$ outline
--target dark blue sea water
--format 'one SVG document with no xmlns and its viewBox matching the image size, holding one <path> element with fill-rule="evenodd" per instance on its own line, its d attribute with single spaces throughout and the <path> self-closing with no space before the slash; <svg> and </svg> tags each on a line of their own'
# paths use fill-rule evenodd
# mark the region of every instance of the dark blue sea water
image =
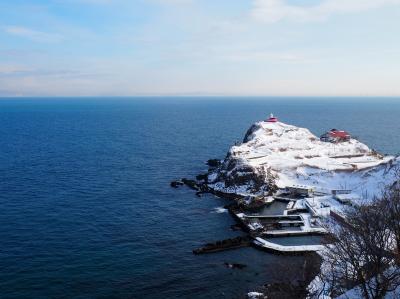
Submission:
<svg viewBox="0 0 400 299">
<path fill-rule="evenodd" d="M 206 170 L 205 161 L 210 158 L 223 158 L 231 145 L 242 138 L 249 125 L 273 112 L 284 122 L 306 127 L 317 134 L 333 127 L 346 129 L 378 151 L 393 154 L 400 152 L 400 99 L 285 99 L 160 98 L 126 99 L 4 99 L 0 100 L 0 296 L 4 298 L 241 298 L 245 292 L 271 280 L 275 274 L 275 265 L 285 263 L 301 263 L 302 258 L 277 256 L 249 248 L 195 257 L 191 251 L 203 243 L 241 234 L 230 230 L 233 220 L 227 213 L 215 213 L 215 208 L 225 205 L 226 201 L 209 196 L 199 198 L 184 187 L 176 190 L 169 187 L 169 181 L 183 177 L 192 177 Z M 244 263 L 249 266 L 242 270 L 225 268 L 224 262 Z"/>
</svg>

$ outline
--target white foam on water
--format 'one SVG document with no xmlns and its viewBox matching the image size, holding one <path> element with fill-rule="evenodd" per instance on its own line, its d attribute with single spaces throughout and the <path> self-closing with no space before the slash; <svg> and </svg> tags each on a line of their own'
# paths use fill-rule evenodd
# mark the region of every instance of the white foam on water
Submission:
<svg viewBox="0 0 400 299">
<path fill-rule="evenodd" d="M 229 211 L 223 207 L 217 207 L 213 209 L 212 213 L 219 213 L 217 214 L 222 213 L 226 213 Z"/>
</svg>

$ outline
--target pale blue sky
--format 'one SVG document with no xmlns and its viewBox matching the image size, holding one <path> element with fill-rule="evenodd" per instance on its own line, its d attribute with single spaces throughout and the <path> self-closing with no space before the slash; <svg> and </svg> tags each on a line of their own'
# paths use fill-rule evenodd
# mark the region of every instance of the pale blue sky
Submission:
<svg viewBox="0 0 400 299">
<path fill-rule="evenodd" d="M 1 0 L 0 5 L 0 96 L 21 96 L 173 95 L 339 95 L 400 96 L 400 0 L 124 0 Z"/>
</svg>

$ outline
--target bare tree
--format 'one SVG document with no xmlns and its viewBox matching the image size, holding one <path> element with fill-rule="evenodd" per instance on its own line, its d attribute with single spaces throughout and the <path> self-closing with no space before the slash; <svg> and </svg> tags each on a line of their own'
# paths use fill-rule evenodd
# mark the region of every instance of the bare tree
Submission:
<svg viewBox="0 0 400 299">
<path fill-rule="evenodd" d="M 381 201 L 382 201 L 382 207 L 389 223 L 390 229 L 396 242 L 396 250 L 398 255 L 400 255 L 400 180 L 397 180 L 395 183 L 385 189 L 383 193 Z"/>
<path fill-rule="evenodd" d="M 400 219 L 400 213 L 388 217 L 388 212 L 390 208 L 389 199 L 382 198 L 376 199 L 371 203 L 354 207 L 345 213 L 345 220 L 341 223 L 331 222 L 328 228 L 330 232 L 324 254 L 323 270 L 319 278 L 326 286 L 331 296 L 336 296 L 356 286 L 360 290 L 363 297 L 367 299 L 382 299 L 388 292 L 397 288 L 400 284 L 400 270 L 397 266 L 398 258 L 398 250 L 395 250 L 393 219 Z"/>
</svg>

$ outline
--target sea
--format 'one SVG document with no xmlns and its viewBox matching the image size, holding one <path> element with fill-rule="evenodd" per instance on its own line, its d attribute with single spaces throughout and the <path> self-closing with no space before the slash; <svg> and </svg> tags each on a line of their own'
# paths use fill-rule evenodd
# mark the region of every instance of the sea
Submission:
<svg viewBox="0 0 400 299">
<path fill-rule="evenodd" d="M 278 280 L 282 265 L 289 269 L 301 266 L 304 258 L 300 256 L 280 256 L 261 251 L 251 247 L 205 255 L 193 255 L 192 250 L 208 242 L 241 235 L 243 232 L 231 230 L 234 220 L 223 208 L 229 201 L 207 195 L 199 198 L 187 187 L 170 188 L 170 181 L 184 177 L 191 178 L 208 170 L 205 161 L 211 158 L 223 159 L 230 146 L 242 140 L 247 129 L 256 121 L 266 119 L 272 112 L 283 122 L 308 128 L 318 136 L 330 128 L 344 129 L 379 152 L 393 155 L 400 152 L 400 98 L 337 98 L 167 97 L 131 98 L 0 98 L 0 298 L 243 298 L 248 291 L 256 290 L 260 285 Z M 227 267 L 225 263 L 239 263 L 247 265 L 242 269 Z M 279 240 L 283 245 L 289 241 Z"/>
</svg>

